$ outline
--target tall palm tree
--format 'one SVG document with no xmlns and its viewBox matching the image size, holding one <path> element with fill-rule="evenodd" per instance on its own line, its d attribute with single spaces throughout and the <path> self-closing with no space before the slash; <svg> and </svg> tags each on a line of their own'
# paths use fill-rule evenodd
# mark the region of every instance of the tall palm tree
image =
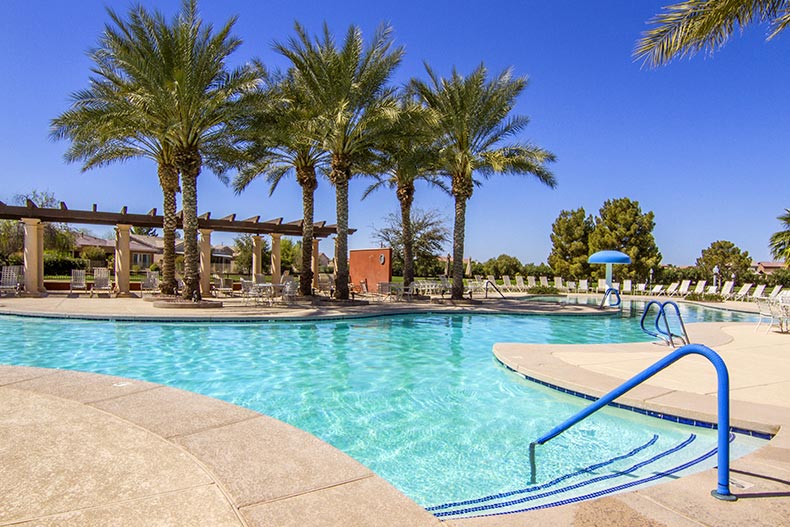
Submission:
<svg viewBox="0 0 790 527">
<path fill-rule="evenodd" d="M 748 24 L 770 22 L 769 41 L 790 24 L 790 0 L 688 0 L 665 7 L 662 13 L 654 17 L 650 22 L 656 26 L 644 32 L 634 51 L 635 58 L 644 60 L 645 64 L 651 67 L 659 66 L 670 62 L 673 58 L 691 56 L 703 50 L 712 53 L 723 46 L 737 29 L 743 30 Z"/>
<path fill-rule="evenodd" d="M 147 158 L 156 162 L 159 181 L 163 194 L 163 248 L 161 292 L 169 295 L 175 294 L 175 231 L 177 226 L 176 197 L 179 190 L 179 174 L 173 158 L 173 150 L 166 138 L 166 126 L 138 97 L 137 79 L 144 74 L 153 42 L 138 38 L 128 30 L 127 23 L 112 11 L 108 10 L 111 18 L 117 23 L 117 28 L 107 27 L 98 47 L 89 54 L 95 65 L 89 88 L 73 94 L 71 108 L 51 121 L 51 136 L 55 139 L 67 139 L 72 142 L 64 155 L 69 162 L 83 161 L 82 171 L 134 158 Z M 141 13 L 133 9 L 129 15 L 131 20 L 139 20 Z"/>
<path fill-rule="evenodd" d="M 312 295 L 312 254 L 314 214 L 314 194 L 318 183 L 317 170 L 328 162 L 328 156 L 316 138 L 320 135 L 315 108 L 308 103 L 306 94 L 300 91 L 300 85 L 295 83 L 291 75 L 281 79 L 275 77 L 268 80 L 268 88 L 260 93 L 250 94 L 243 103 L 249 109 L 242 115 L 238 126 L 240 139 L 245 145 L 246 155 L 239 173 L 233 183 L 236 193 L 240 193 L 257 177 L 264 176 L 270 184 L 270 196 L 284 178 L 293 173 L 302 190 L 303 212 L 300 282 L 300 294 L 304 296 Z"/>
<path fill-rule="evenodd" d="M 429 83 L 414 79 L 410 87 L 434 115 L 435 123 L 434 132 L 442 147 L 440 161 L 441 171 L 451 180 L 451 192 L 455 200 L 455 214 L 453 236 L 452 299 L 463 298 L 463 267 L 466 203 L 471 198 L 476 181 L 473 175 L 478 174 L 487 178 L 497 173 L 535 176 L 541 182 L 552 188 L 556 186 L 556 179 L 544 165 L 555 160 L 555 156 L 548 151 L 527 143 L 502 143 L 517 134 L 528 124 L 526 116 L 509 116 L 517 98 L 527 85 L 526 77 L 513 77 L 509 68 L 491 80 L 487 80 L 487 71 L 483 63 L 465 78 L 454 69 L 450 78 L 441 78 L 426 64 Z"/>
<path fill-rule="evenodd" d="M 183 204 L 184 250 L 185 283 L 184 294 L 185 298 L 199 298 L 199 256 L 197 242 L 197 179 L 202 169 L 204 156 L 225 151 L 224 147 L 231 141 L 228 125 L 240 109 L 238 99 L 242 94 L 256 89 L 259 83 L 258 70 L 247 65 L 229 71 L 225 60 L 241 45 L 241 40 L 230 34 L 237 17 L 232 18 L 215 34 L 212 24 L 204 24 L 197 12 L 197 0 L 183 0 L 181 11 L 170 24 L 159 14 L 141 16 L 142 25 L 134 25 L 129 29 L 148 38 L 156 38 L 159 46 L 153 49 L 148 64 L 149 75 L 140 81 L 141 89 L 152 103 L 163 109 L 168 128 L 167 140 L 172 146 L 174 163 L 181 175 Z"/>
<path fill-rule="evenodd" d="M 773 257 L 778 259 L 782 259 L 788 264 L 790 264 L 790 209 L 785 209 L 785 214 L 779 216 L 778 218 L 783 225 L 783 230 L 777 232 L 772 235 L 770 239 L 770 247 Z"/>
<path fill-rule="evenodd" d="M 431 135 L 429 113 L 411 97 L 403 96 L 400 102 L 400 111 L 397 127 L 383 145 L 383 157 L 379 165 L 381 173 L 375 176 L 377 181 L 370 186 L 363 195 L 363 199 L 376 190 L 383 187 L 394 189 L 400 206 L 403 246 L 403 273 L 404 285 L 408 286 L 414 280 L 414 238 L 412 226 L 412 208 L 414 200 L 416 181 L 423 180 L 448 192 L 443 180 L 437 175 L 439 154 L 438 144 Z"/>
<path fill-rule="evenodd" d="M 369 46 L 365 48 L 361 30 L 354 25 L 348 29 L 342 48 L 338 48 L 325 23 L 321 38 L 311 39 L 302 26 L 295 23 L 296 36 L 283 43 L 275 43 L 275 50 L 291 61 L 294 80 L 309 97 L 309 101 L 319 112 L 319 139 L 324 149 L 330 152 L 330 170 L 328 176 L 336 191 L 337 228 L 336 298 L 348 300 L 348 189 L 349 181 L 357 169 L 367 163 L 373 151 L 391 131 L 397 112 L 397 104 L 393 89 L 387 85 L 394 70 L 401 61 L 404 51 L 402 47 L 393 48 L 391 27 L 385 26 L 379 28 Z"/>
</svg>

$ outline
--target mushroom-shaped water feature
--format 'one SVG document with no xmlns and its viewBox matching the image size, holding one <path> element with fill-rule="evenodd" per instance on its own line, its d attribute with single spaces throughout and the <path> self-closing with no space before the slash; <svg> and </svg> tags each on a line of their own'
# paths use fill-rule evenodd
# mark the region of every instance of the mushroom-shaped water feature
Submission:
<svg viewBox="0 0 790 527">
<path fill-rule="evenodd" d="M 626 254 L 622 252 L 613 250 L 604 250 L 592 254 L 588 259 L 588 263 L 599 264 L 606 264 L 605 278 L 607 290 L 612 288 L 612 268 L 613 264 L 631 264 L 631 258 Z"/>
</svg>

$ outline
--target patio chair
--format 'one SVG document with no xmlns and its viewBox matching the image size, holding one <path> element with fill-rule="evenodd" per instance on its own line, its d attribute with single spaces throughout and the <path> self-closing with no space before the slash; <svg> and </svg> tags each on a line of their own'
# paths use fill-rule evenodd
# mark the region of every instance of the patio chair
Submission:
<svg viewBox="0 0 790 527">
<path fill-rule="evenodd" d="M 661 284 L 655 284 L 649 293 L 652 296 L 659 296 L 663 294 L 664 292 L 664 286 Z"/>
<path fill-rule="evenodd" d="M 750 290 L 753 285 L 752 283 L 743 284 L 739 290 L 732 298 L 737 301 L 744 301 L 748 299 L 747 297 Z"/>
<path fill-rule="evenodd" d="M 718 294 L 718 290 L 716 285 L 710 285 L 705 292 L 706 295 L 716 295 Z"/>
<path fill-rule="evenodd" d="M 215 273 L 212 277 L 212 285 L 215 296 L 222 294 L 228 297 L 233 297 L 233 280 L 229 278 L 222 277 Z"/>
<path fill-rule="evenodd" d="M 702 296 L 705 292 L 705 288 L 707 281 L 705 280 L 701 280 L 697 282 L 693 291 L 693 294 Z"/>
<path fill-rule="evenodd" d="M 146 293 L 155 294 L 159 292 L 160 275 L 158 271 L 146 270 L 146 276 L 141 283 L 141 298 Z"/>
<path fill-rule="evenodd" d="M 90 292 L 90 296 L 93 297 L 94 293 L 98 294 L 98 293 L 103 291 L 109 294 L 112 290 L 112 284 L 109 273 L 109 269 L 105 267 L 93 268 L 94 282 Z"/>
<path fill-rule="evenodd" d="M 645 283 L 640 283 L 636 285 L 635 294 L 644 295 L 648 292 L 646 290 L 647 284 Z"/>
<path fill-rule="evenodd" d="M 260 289 L 255 288 L 253 280 L 247 280 L 241 277 L 241 294 L 244 305 L 260 305 L 263 301 Z"/>
<path fill-rule="evenodd" d="M 514 290 L 514 287 L 509 276 L 510 275 L 503 275 L 502 278 L 503 282 L 502 289 L 504 291 L 510 292 Z"/>
<path fill-rule="evenodd" d="M 517 274 L 515 278 L 516 282 L 516 289 L 520 292 L 524 292 L 527 290 L 527 286 L 524 282 L 523 276 Z"/>
<path fill-rule="evenodd" d="M 690 293 L 690 288 L 691 280 L 682 280 L 682 281 L 678 289 L 669 296 L 679 296 L 684 298 Z"/>
<path fill-rule="evenodd" d="M 20 285 L 18 266 L 3 266 L 1 275 L 0 276 L 0 292 L 12 293 L 15 295 L 19 293 L 20 289 L 19 285 Z"/>
<path fill-rule="evenodd" d="M 781 285 L 775 285 L 768 297 L 768 299 L 776 299 L 782 290 L 783 286 Z"/>
<path fill-rule="evenodd" d="M 734 282 L 732 281 L 725 281 L 719 294 L 725 299 L 729 299 L 732 295 L 732 291 L 734 286 Z"/>
<path fill-rule="evenodd" d="M 753 293 L 750 297 L 747 298 L 750 300 L 755 300 L 759 299 L 764 298 L 764 291 L 767 285 L 763 284 L 758 284 L 755 289 Z"/>
<path fill-rule="evenodd" d="M 679 287 L 679 282 L 672 282 L 665 290 L 661 290 L 655 295 L 658 296 L 664 295 L 669 296 L 673 296 Z"/>
<path fill-rule="evenodd" d="M 575 291 L 577 285 L 575 281 L 570 281 L 566 282 L 566 287 L 568 292 L 573 291 Z"/>
<path fill-rule="evenodd" d="M 545 276 L 540 276 L 539 278 L 540 286 L 543 287 L 549 287 L 548 278 Z"/>
<path fill-rule="evenodd" d="M 782 313 L 780 304 L 764 298 L 758 298 L 756 301 L 758 307 L 759 319 L 754 331 L 756 332 L 763 322 L 763 320 L 768 321 L 768 326 L 765 332 L 769 332 L 774 323 L 782 321 L 781 320 Z"/>
<path fill-rule="evenodd" d="M 632 295 L 633 293 L 632 284 L 632 280 L 630 279 L 625 279 L 622 285 L 623 285 L 621 293 L 623 294 L 627 294 Z"/>
<path fill-rule="evenodd" d="M 564 286 L 562 277 L 556 276 L 554 278 L 554 287 L 559 290 L 561 291 L 566 290 L 565 286 Z"/>
<path fill-rule="evenodd" d="M 597 285 L 596 292 L 601 293 L 605 293 L 607 289 L 606 279 L 600 279 L 599 277 Z"/>
<path fill-rule="evenodd" d="M 266 283 L 265 274 L 256 273 L 253 277 L 253 280 L 255 284 L 261 284 Z"/>
<path fill-rule="evenodd" d="M 527 279 L 527 288 L 530 289 L 536 286 L 536 278 L 533 276 L 528 276 Z"/>
<path fill-rule="evenodd" d="M 87 284 L 86 279 L 86 271 L 83 269 L 72 269 L 71 273 L 70 288 L 69 294 L 72 294 L 76 290 L 82 290 L 88 292 Z"/>
<path fill-rule="evenodd" d="M 582 279 L 579 281 L 578 292 L 581 293 L 587 293 L 589 292 L 588 281 L 587 279 Z"/>
</svg>

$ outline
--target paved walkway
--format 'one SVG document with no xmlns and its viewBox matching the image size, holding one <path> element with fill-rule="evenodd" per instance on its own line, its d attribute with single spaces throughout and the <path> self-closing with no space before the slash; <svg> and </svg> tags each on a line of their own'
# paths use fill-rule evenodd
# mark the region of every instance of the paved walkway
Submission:
<svg viewBox="0 0 790 527">
<path fill-rule="evenodd" d="M 259 526 L 441 525 L 436 520 L 362 465 L 313 436 L 268 417 L 214 399 L 145 382 L 84 373 L 0 365 L 0 483 L 0 525 L 51 526 Z M 533 525 L 760 526 L 790 525 L 790 402 L 790 335 L 754 332 L 754 324 L 696 324 L 688 327 L 693 340 L 712 346 L 723 355 L 731 370 L 734 424 L 779 433 L 768 446 L 733 463 L 734 490 L 740 499 L 732 504 L 711 499 L 707 492 L 716 485 L 713 470 L 639 491 L 526 514 L 448 521 L 446 525 L 465 527 Z M 666 348 L 648 344 L 593 346 L 537 346 L 505 343 L 496 345 L 494 354 L 513 368 L 537 378 L 593 394 L 603 393 L 666 352 Z M 710 419 L 715 404 L 713 368 L 704 362 L 687 359 L 628 396 L 632 404 Z M 52 296 L 44 299 L 0 298 L 0 312 L 158 318 L 205 317 L 206 310 L 160 310 L 139 299 L 89 299 Z M 258 308 L 236 305 L 212 313 L 211 317 L 288 316 L 363 316 L 372 312 L 460 310 L 471 306 L 438 306 L 416 302 L 370 306 L 298 305 L 282 309 Z M 498 301 L 470 307 L 482 311 L 516 311 L 524 308 L 514 301 Z M 578 309 L 546 306 L 548 312 L 576 313 Z"/>
</svg>

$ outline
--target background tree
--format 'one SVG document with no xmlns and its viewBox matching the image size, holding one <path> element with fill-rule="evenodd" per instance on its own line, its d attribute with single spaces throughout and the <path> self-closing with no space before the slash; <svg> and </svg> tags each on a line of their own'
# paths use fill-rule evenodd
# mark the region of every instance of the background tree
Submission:
<svg viewBox="0 0 790 527">
<path fill-rule="evenodd" d="M 737 29 L 743 31 L 746 26 L 753 23 L 770 23 L 769 40 L 785 29 L 790 22 L 790 3 L 786 0 L 688 0 L 664 7 L 663 12 L 648 22 L 656 26 L 643 33 L 634 50 L 634 58 L 643 59 L 648 66 L 654 67 L 665 64 L 677 57 L 692 56 L 701 51 L 707 51 L 711 54 L 725 44 Z"/>
<path fill-rule="evenodd" d="M 132 234 L 147 236 L 158 237 L 158 232 L 156 228 L 152 227 L 146 227 L 134 226 L 130 229 Z"/>
<path fill-rule="evenodd" d="M 662 258 L 653 235 L 655 224 L 653 211 L 642 213 L 639 203 L 628 198 L 606 200 L 599 212 L 600 216 L 595 218 L 595 226 L 589 237 L 589 254 L 604 250 L 616 250 L 629 254 L 632 264 L 615 266 L 615 273 L 621 278 L 629 278 L 639 280 L 646 280 L 650 269 L 658 269 Z M 594 277 L 603 277 L 604 265 L 591 266 Z"/>
<path fill-rule="evenodd" d="M 533 276 L 537 277 L 542 276 L 553 276 L 553 269 L 545 263 L 538 264 L 530 263 L 526 263 L 522 268 L 521 272 L 522 276 Z"/>
<path fill-rule="evenodd" d="M 288 270 L 293 273 L 302 273 L 300 268 L 302 261 L 302 241 L 295 241 L 290 238 L 281 238 L 281 270 Z"/>
<path fill-rule="evenodd" d="M 527 86 L 527 77 L 513 78 L 510 68 L 489 81 L 486 68 L 482 64 L 467 77 L 463 77 L 454 69 L 450 78 L 439 78 L 426 63 L 429 83 L 412 79 L 411 88 L 432 113 L 434 134 L 441 148 L 440 171 L 450 179 L 452 194 L 455 200 L 455 217 L 453 231 L 452 298 L 457 300 L 463 297 L 464 249 L 466 202 L 471 198 L 476 174 L 487 178 L 495 174 L 534 175 L 543 183 L 553 188 L 556 184 L 555 178 L 545 165 L 555 160 L 555 156 L 546 150 L 524 143 L 502 144 L 524 129 L 528 122 L 525 116 L 509 116 L 518 96 Z"/>
<path fill-rule="evenodd" d="M 53 253 L 70 256 L 74 250 L 75 232 L 68 224 L 47 222 L 43 224 L 43 239 L 45 252 Z M 5 235 L 5 239 L 0 239 L 0 245 L 7 257 L 15 253 L 21 253 L 24 249 L 24 228 L 20 221 L 4 220 L 4 226 L 1 230 Z M 16 205 L 25 206 L 29 199 L 38 208 L 56 208 L 59 202 L 53 193 L 48 191 L 39 191 L 35 189 L 25 194 L 16 194 L 12 200 Z"/>
<path fill-rule="evenodd" d="M 594 221 L 591 215 L 587 216 L 584 207 L 574 210 L 562 210 L 552 226 L 552 232 L 550 236 L 552 241 L 552 250 L 548 258 L 548 263 L 552 268 L 554 275 L 566 278 L 580 279 L 590 276 L 590 266 L 587 262 L 589 254 L 589 237 L 594 227 Z"/>
<path fill-rule="evenodd" d="M 735 279 L 741 282 L 746 282 L 751 280 L 752 273 L 751 268 L 752 259 L 749 256 L 748 251 L 742 251 L 732 242 L 724 240 L 720 240 L 714 242 L 707 248 L 702 251 L 700 257 L 696 260 L 696 264 L 702 271 L 706 279 L 713 281 L 713 271 L 714 267 L 718 266 L 719 272 L 719 276 L 722 281 L 731 280 L 733 275 L 735 275 Z"/>
<path fill-rule="evenodd" d="M 434 276 L 436 272 L 443 272 L 442 264 L 438 263 L 437 257 L 443 253 L 450 238 L 445 219 L 438 210 L 423 210 L 415 207 L 411 212 L 413 251 L 415 270 L 419 276 Z M 393 248 L 393 273 L 402 274 L 404 266 L 404 231 L 402 227 L 402 215 L 398 213 L 391 213 L 384 218 L 385 226 L 372 232 L 374 240 L 383 246 Z"/>
<path fill-rule="evenodd" d="M 517 258 L 506 254 L 502 254 L 497 257 L 490 259 L 483 263 L 483 274 L 487 276 L 492 275 L 499 278 L 505 275 L 512 277 L 521 272 L 523 266 Z"/>
<path fill-rule="evenodd" d="M 790 209 L 785 209 L 785 214 L 779 216 L 778 218 L 782 224 L 783 230 L 777 232 L 772 235 L 770 239 L 770 249 L 773 257 L 779 260 L 784 260 L 786 264 L 790 264 Z"/>
<path fill-rule="evenodd" d="M 392 30 L 388 25 L 378 28 L 369 46 L 365 46 L 361 31 L 357 26 L 351 26 L 347 32 L 342 48 L 338 48 L 325 23 L 321 38 L 311 39 L 302 26 L 297 23 L 295 27 L 297 35 L 285 44 L 276 44 L 274 49 L 291 61 L 294 79 L 309 95 L 309 102 L 320 111 L 320 141 L 331 156 L 328 177 L 335 188 L 337 223 L 336 299 L 348 299 L 348 185 L 354 173 L 368 164 L 373 153 L 391 131 L 397 111 L 394 89 L 386 85 L 405 52 L 402 47 L 393 47 Z"/>
<path fill-rule="evenodd" d="M 233 238 L 234 244 L 233 248 L 235 265 L 239 274 L 245 276 L 250 276 L 252 271 L 253 242 L 251 234 L 244 234 Z M 271 254 L 268 242 L 265 238 L 261 238 L 262 248 L 262 254 L 263 272 L 268 272 L 269 265 Z"/>
</svg>

